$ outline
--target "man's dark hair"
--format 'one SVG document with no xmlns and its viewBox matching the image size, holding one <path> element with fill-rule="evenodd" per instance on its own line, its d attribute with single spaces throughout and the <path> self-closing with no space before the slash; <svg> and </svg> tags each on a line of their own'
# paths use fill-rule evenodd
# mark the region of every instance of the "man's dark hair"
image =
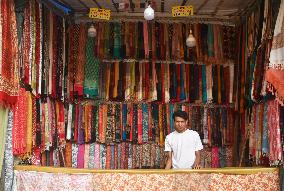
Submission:
<svg viewBox="0 0 284 191">
<path fill-rule="evenodd" d="M 187 112 L 179 110 L 177 112 L 176 110 L 173 114 L 173 118 L 175 121 L 175 117 L 180 117 L 184 119 L 184 120 L 188 120 L 188 116 Z"/>
</svg>

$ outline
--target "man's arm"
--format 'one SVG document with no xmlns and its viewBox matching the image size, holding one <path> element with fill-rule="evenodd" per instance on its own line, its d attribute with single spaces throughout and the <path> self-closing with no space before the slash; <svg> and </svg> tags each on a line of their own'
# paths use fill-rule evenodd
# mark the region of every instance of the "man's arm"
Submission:
<svg viewBox="0 0 284 191">
<path fill-rule="evenodd" d="M 166 164 L 165 169 L 171 169 L 172 167 L 172 152 L 171 151 L 167 151 L 166 154 Z"/>
<path fill-rule="evenodd" d="M 195 151 L 195 155 L 196 155 L 195 161 L 192 167 L 194 169 L 200 169 L 201 165 L 200 166 L 201 160 L 200 151 Z"/>
</svg>

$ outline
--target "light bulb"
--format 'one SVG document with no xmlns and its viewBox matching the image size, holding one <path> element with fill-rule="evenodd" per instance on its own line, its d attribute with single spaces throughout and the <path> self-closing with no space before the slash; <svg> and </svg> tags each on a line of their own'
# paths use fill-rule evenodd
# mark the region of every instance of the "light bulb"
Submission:
<svg viewBox="0 0 284 191">
<path fill-rule="evenodd" d="M 144 18 L 147 20 L 153 20 L 154 18 L 154 11 L 149 4 L 148 6 L 144 11 Z"/>
<path fill-rule="evenodd" d="M 89 27 L 88 32 L 88 36 L 91 37 L 95 37 L 97 33 L 96 29 L 93 24 Z"/>
<path fill-rule="evenodd" d="M 191 47 L 195 47 L 196 45 L 196 40 L 192 33 L 191 29 L 190 32 L 190 33 L 187 39 L 186 40 L 186 46 Z"/>
</svg>

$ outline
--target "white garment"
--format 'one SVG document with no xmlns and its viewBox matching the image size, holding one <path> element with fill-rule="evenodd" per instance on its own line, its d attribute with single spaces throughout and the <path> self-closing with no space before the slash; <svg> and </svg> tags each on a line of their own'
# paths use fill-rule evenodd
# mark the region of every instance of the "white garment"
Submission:
<svg viewBox="0 0 284 191">
<path fill-rule="evenodd" d="M 175 131 L 166 136 L 165 143 L 165 151 L 172 151 L 172 165 L 174 169 L 191 169 L 196 157 L 195 155 L 195 151 L 198 151 L 204 148 L 203 147 L 199 134 L 195 131 L 191 130 L 187 130 L 182 133 L 177 133 L 179 132 Z"/>
</svg>

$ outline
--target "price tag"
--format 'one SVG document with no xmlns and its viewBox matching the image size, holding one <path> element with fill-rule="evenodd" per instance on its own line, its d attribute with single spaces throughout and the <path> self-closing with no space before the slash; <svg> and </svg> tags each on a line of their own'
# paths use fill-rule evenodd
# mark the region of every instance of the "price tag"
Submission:
<svg viewBox="0 0 284 191">
<path fill-rule="evenodd" d="M 172 17 L 186 17 L 192 15 L 193 15 L 193 6 L 175 6 L 173 7 L 172 8 Z"/>
<path fill-rule="evenodd" d="M 105 9 L 94 8 L 90 8 L 89 14 L 89 18 L 108 20 L 110 19 L 110 16 L 111 10 Z"/>
</svg>

